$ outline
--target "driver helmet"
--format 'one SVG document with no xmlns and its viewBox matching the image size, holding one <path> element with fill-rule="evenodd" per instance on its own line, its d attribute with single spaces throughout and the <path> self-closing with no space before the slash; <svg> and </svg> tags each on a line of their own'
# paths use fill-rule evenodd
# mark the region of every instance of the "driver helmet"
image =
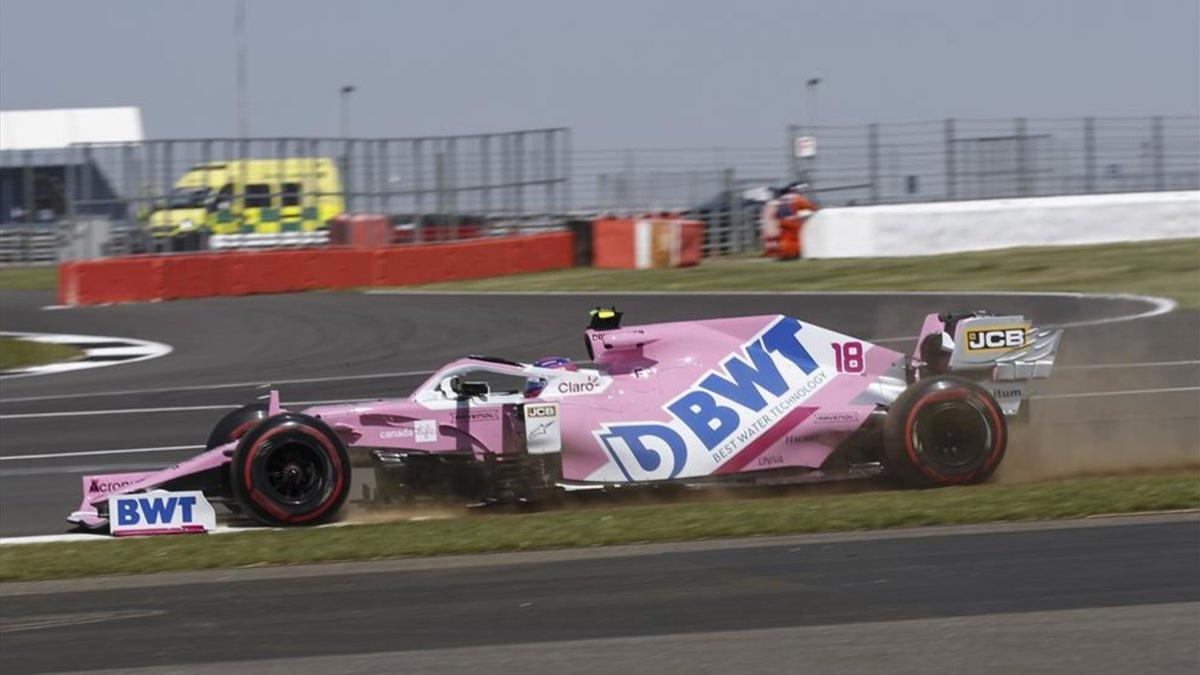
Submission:
<svg viewBox="0 0 1200 675">
<path fill-rule="evenodd" d="M 545 357 L 534 362 L 534 366 L 539 368 L 554 369 L 562 369 L 573 372 L 577 371 L 578 367 L 572 360 L 567 357 Z"/>
<path fill-rule="evenodd" d="M 525 398 L 535 398 L 539 396 L 545 388 L 547 381 L 545 378 L 535 377 L 526 378 L 526 384 L 524 394 Z"/>
</svg>

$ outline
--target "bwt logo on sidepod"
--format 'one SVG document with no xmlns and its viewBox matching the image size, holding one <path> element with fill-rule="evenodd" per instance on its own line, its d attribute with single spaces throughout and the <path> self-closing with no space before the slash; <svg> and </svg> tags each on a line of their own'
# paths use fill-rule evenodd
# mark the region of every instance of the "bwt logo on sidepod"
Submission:
<svg viewBox="0 0 1200 675">
<path fill-rule="evenodd" d="M 718 464 L 734 454 L 827 380 L 826 376 L 797 336 L 803 325 L 791 317 L 781 317 L 758 336 L 722 361 L 719 369 L 710 370 L 688 389 L 663 407 L 673 418 L 667 423 L 653 422 L 607 425 L 601 430 L 593 432 L 628 480 L 662 480 L 676 477 L 687 463 L 689 446 L 701 445 L 707 449 L 713 463 Z"/>
</svg>

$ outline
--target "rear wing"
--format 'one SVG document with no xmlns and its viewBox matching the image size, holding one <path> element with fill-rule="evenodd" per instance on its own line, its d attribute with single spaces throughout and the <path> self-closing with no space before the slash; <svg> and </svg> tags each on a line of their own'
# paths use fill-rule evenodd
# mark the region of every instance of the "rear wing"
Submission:
<svg viewBox="0 0 1200 675">
<path fill-rule="evenodd" d="M 993 316 L 984 312 L 973 312 L 966 314 L 932 314 L 927 317 L 914 356 L 914 365 L 922 375 L 950 373 L 974 379 L 990 391 L 1007 414 L 1016 414 L 1021 401 L 1027 394 L 1028 380 L 1049 378 L 1063 333 L 1062 329 L 1039 329 L 1022 315 Z"/>
</svg>

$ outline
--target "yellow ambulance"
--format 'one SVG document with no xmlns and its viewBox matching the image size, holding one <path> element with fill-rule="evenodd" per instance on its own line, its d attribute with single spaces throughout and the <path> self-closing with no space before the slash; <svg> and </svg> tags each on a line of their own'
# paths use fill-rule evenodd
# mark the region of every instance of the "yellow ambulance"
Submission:
<svg viewBox="0 0 1200 675">
<path fill-rule="evenodd" d="M 178 181 L 166 198 L 157 204 L 146 220 L 149 233 L 156 240 L 214 234 L 270 234 L 313 231 L 326 225 L 329 220 L 345 211 L 343 189 L 336 163 L 330 158 L 317 157 L 280 159 L 241 159 L 201 164 L 192 167 Z"/>
</svg>

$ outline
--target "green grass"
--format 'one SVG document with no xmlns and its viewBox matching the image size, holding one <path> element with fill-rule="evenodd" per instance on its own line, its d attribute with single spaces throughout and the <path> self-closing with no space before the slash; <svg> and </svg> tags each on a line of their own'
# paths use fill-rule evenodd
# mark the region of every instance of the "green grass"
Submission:
<svg viewBox="0 0 1200 675">
<path fill-rule="evenodd" d="M 11 267 L 5 266 L 0 268 L 0 290 L 55 290 L 57 286 L 57 268 L 52 266 L 42 267 Z"/>
<path fill-rule="evenodd" d="M 302 530 L 278 530 L 204 536 L 184 536 L 101 542 L 8 545 L 0 547 L 0 580 L 8 581 L 187 570 L 574 547 L 748 536 L 1076 517 L 1099 514 L 1200 508 L 1200 473 L 1185 473 L 1093 478 L 1019 485 L 991 485 L 920 491 L 880 491 L 849 494 L 822 494 L 818 491 L 792 491 L 785 497 L 567 509 L 520 515 L 474 515 L 438 520 L 370 524 Z"/>
<path fill-rule="evenodd" d="M 745 257 L 709 260 L 694 268 L 641 270 L 607 270 L 580 268 L 543 273 L 427 285 L 424 289 L 509 291 L 800 290 L 829 291 L 845 290 L 938 291 L 1065 291 L 1135 293 L 1173 298 L 1186 308 L 1200 308 L 1200 238 L 1068 247 L 1032 247 L 920 257 L 806 260 L 785 263 Z"/>
<path fill-rule="evenodd" d="M 0 336 L 0 371 L 70 360 L 76 358 L 82 354 L 81 350 L 68 345 L 50 344 Z"/>
<path fill-rule="evenodd" d="M 709 260 L 694 268 L 637 271 L 579 268 L 543 273 L 428 285 L 420 288 L 435 290 L 547 291 L 664 290 L 862 290 L 1063 291 L 1137 293 L 1174 298 L 1185 308 L 1200 308 L 1200 238 L 1069 247 L 1032 247 L 921 257 L 897 258 L 805 260 L 783 264 L 747 256 Z M 54 267 L 0 268 L 0 289 L 55 289 L 57 279 Z"/>
</svg>

